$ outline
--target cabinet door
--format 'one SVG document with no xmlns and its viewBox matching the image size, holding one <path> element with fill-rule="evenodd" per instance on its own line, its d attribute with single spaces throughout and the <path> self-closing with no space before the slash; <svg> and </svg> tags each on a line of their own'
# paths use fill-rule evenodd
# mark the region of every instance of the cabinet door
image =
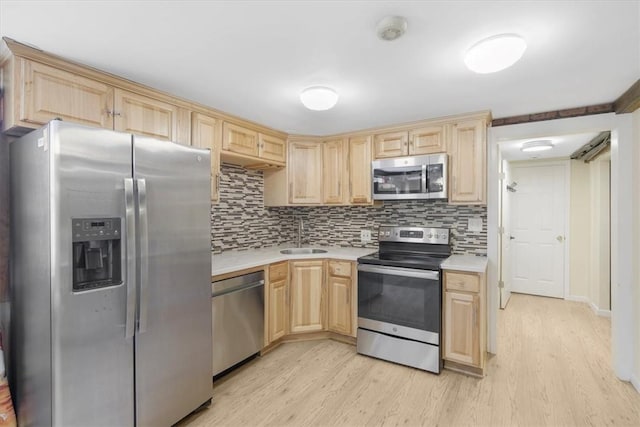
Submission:
<svg viewBox="0 0 640 427">
<path fill-rule="evenodd" d="M 374 158 L 381 158 L 405 156 L 408 154 L 408 133 L 405 131 L 401 132 L 394 132 L 377 135 L 375 135 L 374 142 Z"/>
<path fill-rule="evenodd" d="M 272 136 L 259 133 L 258 137 L 259 157 L 266 160 L 270 160 L 284 164 L 286 161 L 286 143 L 283 139 Z"/>
<path fill-rule="evenodd" d="M 450 173 L 451 181 L 449 202 L 467 204 L 486 204 L 486 147 L 486 126 L 484 120 L 471 120 L 453 124 L 450 152 L 451 157 L 450 164 Z"/>
<path fill-rule="evenodd" d="M 259 153 L 258 146 L 258 133 L 240 126 L 230 123 L 225 122 L 223 125 L 223 136 L 222 149 L 245 155 L 257 157 Z"/>
<path fill-rule="evenodd" d="M 349 166 L 348 164 L 350 182 L 349 201 L 353 204 L 370 204 L 372 200 L 371 191 L 371 182 L 372 178 L 371 173 L 371 137 L 357 137 L 349 139 Z"/>
<path fill-rule="evenodd" d="M 323 169 L 322 173 L 323 179 L 323 203 L 330 204 L 337 204 L 345 202 L 345 177 L 346 165 L 344 149 L 344 142 L 341 138 L 340 140 L 327 141 L 323 143 L 322 147 L 323 157 Z"/>
<path fill-rule="evenodd" d="M 446 126 L 442 125 L 438 126 L 432 126 L 415 129 L 409 132 L 409 155 L 419 155 L 446 152 Z"/>
<path fill-rule="evenodd" d="M 333 276 L 329 276 L 328 285 L 329 302 L 328 319 L 328 329 L 337 333 L 351 335 L 351 302 L 352 298 L 351 294 L 352 284 L 350 278 Z"/>
<path fill-rule="evenodd" d="M 293 261 L 290 265 L 290 289 L 291 293 L 290 308 L 290 333 L 318 331 L 323 330 L 325 326 L 325 317 L 324 276 L 324 263 L 321 259 L 311 261 Z"/>
<path fill-rule="evenodd" d="M 288 175 L 289 185 L 289 199 L 290 203 L 295 204 L 322 203 L 322 147 L 320 142 L 290 142 L 289 147 Z"/>
<path fill-rule="evenodd" d="M 475 366 L 480 366 L 479 321 L 479 294 L 450 292 L 445 292 L 445 340 L 444 358 L 452 361 Z"/>
<path fill-rule="evenodd" d="M 23 69 L 23 99 L 20 120 L 41 125 L 56 118 L 60 118 L 66 121 L 97 127 L 109 129 L 113 129 L 113 120 L 112 116 L 114 91 L 112 87 L 96 81 L 38 63 L 22 59 Z"/>
<path fill-rule="evenodd" d="M 192 116 L 191 145 L 200 148 L 206 148 L 211 150 L 211 201 L 219 201 L 220 165 L 220 122 L 218 119 L 195 112 Z"/>
<path fill-rule="evenodd" d="M 288 314 L 288 292 L 286 279 L 269 283 L 269 317 L 268 321 L 269 327 L 269 344 L 287 334 Z"/>
<path fill-rule="evenodd" d="M 115 89 L 114 118 L 114 126 L 115 130 L 147 136 L 162 140 L 178 142 L 178 117 L 180 113 L 179 107 L 168 103 L 131 92 Z"/>
</svg>

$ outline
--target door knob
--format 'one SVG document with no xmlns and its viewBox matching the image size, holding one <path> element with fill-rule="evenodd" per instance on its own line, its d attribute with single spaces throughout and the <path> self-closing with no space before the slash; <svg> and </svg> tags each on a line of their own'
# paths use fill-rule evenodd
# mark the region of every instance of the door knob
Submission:
<svg viewBox="0 0 640 427">
<path fill-rule="evenodd" d="M 510 240 L 514 240 L 515 238 L 515 237 L 510 235 L 509 238 Z"/>
<path fill-rule="evenodd" d="M 561 243 L 564 241 L 564 236 L 560 235 L 559 234 L 556 238 L 557 241 Z"/>
</svg>

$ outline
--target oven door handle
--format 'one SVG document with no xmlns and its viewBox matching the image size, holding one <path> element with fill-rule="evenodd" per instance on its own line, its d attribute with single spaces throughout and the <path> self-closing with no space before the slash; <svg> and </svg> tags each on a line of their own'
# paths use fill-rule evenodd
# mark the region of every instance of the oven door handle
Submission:
<svg viewBox="0 0 640 427">
<path fill-rule="evenodd" d="M 420 278 L 432 280 L 439 280 L 439 272 L 430 270 L 420 270 L 396 267 L 380 266 L 365 264 L 358 264 L 358 271 L 382 274 L 392 275 L 405 277 Z"/>
</svg>

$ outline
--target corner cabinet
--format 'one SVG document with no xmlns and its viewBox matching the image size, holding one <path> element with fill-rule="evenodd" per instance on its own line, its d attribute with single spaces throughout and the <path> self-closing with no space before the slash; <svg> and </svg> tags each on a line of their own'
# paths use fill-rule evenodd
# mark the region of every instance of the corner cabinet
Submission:
<svg viewBox="0 0 640 427">
<path fill-rule="evenodd" d="M 220 179 L 220 147 L 221 123 L 219 119 L 195 112 L 192 116 L 191 133 L 191 145 L 195 147 L 209 149 L 211 150 L 211 201 L 216 203 L 219 199 L 220 187 L 219 189 Z"/>
<path fill-rule="evenodd" d="M 443 324 L 444 334 L 444 352 L 445 366 L 458 370 L 467 370 L 471 373 L 483 375 L 485 366 L 486 344 L 486 315 L 485 274 L 444 270 L 444 297 L 443 308 L 444 320 Z M 447 366 L 447 362 L 453 362 L 452 366 Z"/>
<path fill-rule="evenodd" d="M 324 260 L 310 260 L 308 261 L 291 261 L 289 265 L 290 271 L 290 332 L 297 333 L 321 331 L 326 329 L 326 299 L 324 281 Z"/>
<path fill-rule="evenodd" d="M 317 204 L 322 203 L 322 143 L 317 141 L 291 141 L 289 144 L 289 159 L 288 163 L 289 185 L 289 203 L 294 204 Z"/>
<path fill-rule="evenodd" d="M 451 125 L 451 141 L 449 149 L 450 161 L 449 204 L 486 204 L 486 135 L 487 121 L 483 119 L 470 120 L 458 122 Z"/>
</svg>

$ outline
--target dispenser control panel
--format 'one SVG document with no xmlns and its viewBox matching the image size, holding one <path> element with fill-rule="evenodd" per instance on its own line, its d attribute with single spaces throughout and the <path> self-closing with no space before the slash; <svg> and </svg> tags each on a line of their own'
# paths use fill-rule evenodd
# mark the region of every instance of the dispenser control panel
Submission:
<svg viewBox="0 0 640 427">
<path fill-rule="evenodd" d="M 121 223 L 120 218 L 74 218 L 72 221 L 73 242 L 77 242 L 95 240 L 116 240 L 120 239 L 121 233 Z"/>
</svg>

